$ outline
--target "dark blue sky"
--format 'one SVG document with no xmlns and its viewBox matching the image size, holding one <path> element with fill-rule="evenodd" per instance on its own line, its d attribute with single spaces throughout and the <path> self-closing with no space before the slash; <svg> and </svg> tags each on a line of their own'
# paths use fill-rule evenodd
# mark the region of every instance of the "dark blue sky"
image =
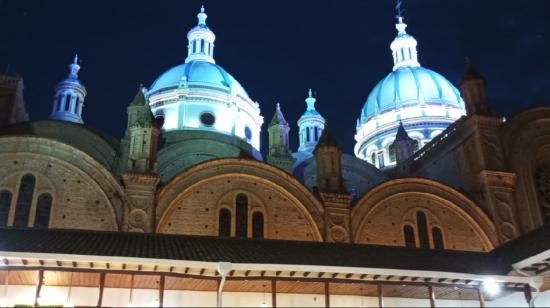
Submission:
<svg viewBox="0 0 550 308">
<path fill-rule="evenodd" d="M 318 98 L 317 107 L 329 122 L 339 142 L 346 152 L 352 153 L 356 120 L 371 88 L 391 70 L 392 60 L 389 45 L 395 35 L 394 0 L 320 1 L 178 1 L 174 0 L 140 1 L 92 1 L 0 0 L 0 26 L 2 37 L 0 48 L 0 73 L 5 73 L 9 63 L 10 73 L 24 77 L 27 106 L 33 120 L 46 119 L 50 111 L 55 84 L 67 75 L 67 66 L 77 51 L 82 60 L 80 76 L 88 91 L 83 117 L 86 123 L 117 137 L 122 136 L 126 123 L 125 108 L 134 96 L 140 83 L 148 86 L 165 70 L 184 61 L 186 54 L 186 34 L 196 23 L 196 15 L 201 4 L 205 3 L 209 26 L 217 35 L 215 60 L 238 80 L 254 100 L 259 101 L 266 124 L 271 120 L 276 102 L 280 102 L 287 120 L 291 123 L 292 147 L 297 148 L 297 120 L 305 109 L 304 99 L 308 88 L 312 87 Z M 530 106 L 550 104 L 550 100 L 544 91 L 550 91 L 550 3 L 546 0 L 513 1 L 445 0 L 404 0 L 407 29 L 419 42 L 419 59 L 422 65 L 441 73 L 457 86 L 460 80 L 465 56 L 469 56 L 488 81 L 488 91 L 493 109 L 507 117 Z M 263 150 L 266 150 L 267 127 L 263 125 Z"/>
</svg>

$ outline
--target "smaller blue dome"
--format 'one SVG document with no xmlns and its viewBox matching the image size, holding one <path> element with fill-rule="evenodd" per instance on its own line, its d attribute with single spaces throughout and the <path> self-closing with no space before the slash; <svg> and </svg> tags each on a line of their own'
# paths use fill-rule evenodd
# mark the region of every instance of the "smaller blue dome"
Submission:
<svg viewBox="0 0 550 308">
<path fill-rule="evenodd" d="M 402 66 L 393 71 L 377 84 L 370 94 L 362 110 L 360 122 L 364 123 L 374 116 L 402 107 L 418 104 L 424 102 L 428 104 L 449 105 L 453 107 L 463 109 L 464 105 L 457 88 L 441 75 L 431 70 L 418 66 Z"/>
<path fill-rule="evenodd" d="M 210 62 L 204 61 L 191 61 L 187 63 L 173 67 L 161 75 L 151 86 L 148 93 L 151 94 L 162 90 L 176 88 L 182 80 L 183 77 L 186 77 L 187 82 L 191 84 L 198 84 L 220 88 L 227 89 L 228 91 L 231 86 L 235 87 L 236 93 L 246 98 L 249 98 L 247 93 L 237 80 L 236 80 L 220 66 Z"/>
</svg>

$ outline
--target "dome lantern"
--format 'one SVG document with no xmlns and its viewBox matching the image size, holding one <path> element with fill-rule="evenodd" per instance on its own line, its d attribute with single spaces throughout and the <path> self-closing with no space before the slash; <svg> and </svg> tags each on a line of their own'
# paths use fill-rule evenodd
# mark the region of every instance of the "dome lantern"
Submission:
<svg viewBox="0 0 550 308">
<path fill-rule="evenodd" d="M 394 66 L 393 69 L 394 71 L 401 67 L 407 66 L 412 67 L 419 67 L 420 63 L 418 62 L 417 47 L 417 41 L 411 35 L 407 34 L 406 29 L 407 25 L 403 21 L 403 17 L 399 16 L 398 19 L 398 23 L 396 24 L 396 28 L 398 32 L 397 36 L 391 44 L 390 47 L 391 48 L 394 62 Z"/>
<path fill-rule="evenodd" d="M 215 63 L 213 56 L 214 48 L 215 34 L 207 27 L 206 23 L 207 15 L 204 6 L 201 6 L 200 12 L 197 14 L 198 24 L 194 28 L 190 30 L 187 36 L 188 40 L 188 55 L 185 61 L 187 63 L 191 61 L 198 60 L 210 62 Z"/>
<path fill-rule="evenodd" d="M 84 123 L 81 116 L 85 98 L 87 93 L 85 88 L 78 79 L 78 73 L 80 69 L 80 65 L 78 63 L 79 59 L 76 54 L 73 61 L 69 66 L 69 73 L 66 79 L 58 83 L 55 90 L 55 95 L 53 107 L 49 119 L 79 123 Z"/>
</svg>

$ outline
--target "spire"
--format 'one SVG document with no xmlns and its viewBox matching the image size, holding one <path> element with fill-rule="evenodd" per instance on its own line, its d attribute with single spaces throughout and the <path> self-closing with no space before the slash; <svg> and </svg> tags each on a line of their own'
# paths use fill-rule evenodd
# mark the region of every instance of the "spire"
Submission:
<svg viewBox="0 0 550 308">
<path fill-rule="evenodd" d="M 324 130 L 320 139 L 314 151 L 317 168 L 317 186 L 322 193 L 332 193 L 345 194 L 346 190 L 343 183 L 342 170 L 342 152 L 333 135 L 328 125 L 327 125 Z"/>
<path fill-rule="evenodd" d="M 73 62 L 69 66 L 70 71 L 69 75 L 69 79 L 78 80 L 78 73 L 80 69 L 80 67 L 78 63 L 79 59 L 77 54 L 75 54 Z"/>
<path fill-rule="evenodd" d="M 283 115 L 279 103 L 277 103 L 276 106 L 276 110 L 274 115 L 269 125 L 269 126 L 276 125 L 288 125 L 288 124 Z"/>
<path fill-rule="evenodd" d="M 73 61 L 69 66 L 69 73 L 67 78 L 57 84 L 55 91 L 55 95 L 52 113 L 50 114 L 49 119 L 79 123 L 84 123 L 81 116 L 85 98 L 87 93 L 85 88 L 78 79 L 78 73 L 80 68 L 78 55 L 75 54 Z"/>
<path fill-rule="evenodd" d="M 397 164 L 400 164 L 405 161 L 414 154 L 415 150 L 416 150 L 417 142 L 409 136 L 404 127 L 402 122 L 400 121 L 396 136 L 394 142 L 392 143 L 393 147 L 393 151 L 395 151 L 395 159 Z"/>
<path fill-rule="evenodd" d="M 483 76 L 474 68 L 469 57 L 465 57 L 465 67 L 463 77 L 461 82 L 463 82 L 471 80 L 481 80 L 485 83 L 485 80 Z"/>
<path fill-rule="evenodd" d="M 410 66 L 416 67 L 420 66 L 417 56 L 417 41 L 410 35 L 406 31 L 407 25 L 404 21 L 404 17 L 402 15 L 403 11 L 401 8 L 402 2 L 398 0 L 396 5 L 397 15 L 397 23 L 395 26 L 398 32 L 397 36 L 392 43 L 390 47 L 392 51 L 394 62 L 393 71 L 401 67 Z"/>
<path fill-rule="evenodd" d="M 402 121 L 400 121 L 399 124 L 395 140 L 398 141 L 406 141 L 413 140 L 408 134 L 405 129 L 403 125 Z"/>
<path fill-rule="evenodd" d="M 133 127 L 137 126 L 142 127 L 150 127 L 154 126 L 154 116 L 151 111 L 148 101 L 145 96 L 145 91 L 144 86 L 140 85 L 139 89 L 134 98 L 127 108 L 128 118 L 128 127 Z"/>
<path fill-rule="evenodd" d="M 327 123 L 326 125 L 325 123 L 325 128 L 320 138 L 315 150 L 316 151 L 321 147 L 335 147 L 340 148 L 340 147 L 333 135 L 331 130 Z"/>
<path fill-rule="evenodd" d="M 289 172 L 292 172 L 292 167 L 295 161 L 290 152 L 289 135 L 290 128 L 283 115 L 279 103 L 277 103 L 275 113 L 268 127 L 269 139 L 269 150 L 267 159 L 268 163 L 275 165 Z"/>
<path fill-rule="evenodd" d="M 204 5 L 201 5 L 200 14 L 199 12 L 197 16 L 198 20 L 198 25 L 201 25 L 206 26 L 207 13 L 206 15 Z"/>
<path fill-rule="evenodd" d="M 201 6 L 200 11 L 197 15 L 198 23 L 194 28 L 190 30 L 187 36 L 188 40 L 188 55 L 185 61 L 187 63 L 191 61 L 204 61 L 208 62 L 215 63 L 213 56 L 214 44 L 215 38 L 215 34 L 207 27 L 206 22 L 207 17 L 204 6 Z"/>
<path fill-rule="evenodd" d="M 461 95 L 465 103 L 466 111 L 468 116 L 475 115 L 473 114 L 490 116 L 495 114 L 491 109 L 487 100 L 486 93 L 486 83 L 485 79 L 474 67 L 467 56 L 465 63 L 465 68 L 463 78 L 460 84 L 460 89 Z"/>
<path fill-rule="evenodd" d="M 138 93 L 137 92 L 134 98 L 130 104 L 130 106 L 148 106 L 147 100 L 146 100 L 144 92 L 144 88 L 143 85 L 140 85 Z"/>
<path fill-rule="evenodd" d="M 308 111 L 312 111 L 316 110 L 315 107 L 316 100 L 312 95 L 312 89 L 310 88 L 308 92 L 308 96 L 305 101 L 307 105 L 307 109 Z"/>
</svg>

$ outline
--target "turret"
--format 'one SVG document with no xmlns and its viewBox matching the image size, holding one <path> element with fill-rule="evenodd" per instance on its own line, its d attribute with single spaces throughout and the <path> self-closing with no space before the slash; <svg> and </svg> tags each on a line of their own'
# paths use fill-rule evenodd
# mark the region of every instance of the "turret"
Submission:
<svg viewBox="0 0 550 308">
<path fill-rule="evenodd" d="M 85 88 L 78 79 L 78 73 L 80 69 L 80 65 L 78 63 L 78 56 L 75 54 L 74 61 L 69 66 L 69 73 L 68 77 L 56 85 L 53 107 L 49 119 L 79 123 L 84 123 L 81 116 L 85 98 L 87 93 Z"/>
<path fill-rule="evenodd" d="M 324 214 L 325 222 L 325 241 L 330 242 L 348 242 L 351 240 L 350 223 L 350 208 L 352 197 L 345 189 L 342 171 L 342 150 L 335 140 L 329 127 L 326 126 L 314 151 L 317 170 L 317 187 L 319 192 L 319 196 L 323 203 L 325 210 Z"/>
<path fill-rule="evenodd" d="M 467 115 L 470 116 L 475 114 L 480 115 L 485 115 L 489 116 L 494 115 L 489 106 L 486 96 L 486 82 L 483 76 L 475 70 L 468 57 L 466 59 L 466 63 L 463 78 L 460 84 L 460 89 L 462 97 L 465 103 Z"/>
<path fill-rule="evenodd" d="M 157 170 L 157 164 L 156 160 L 158 140 L 160 129 L 156 126 L 155 119 L 151 111 L 148 103 L 144 95 L 144 89 L 140 88 L 134 99 L 127 108 L 128 120 L 127 128 L 125 138 L 128 142 L 128 158 L 126 170 L 143 173 L 155 173 Z"/>
<path fill-rule="evenodd" d="M 315 148 L 322 134 L 325 127 L 325 120 L 319 113 L 315 108 L 316 99 L 312 95 L 312 90 L 310 89 L 308 93 L 308 96 L 305 101 L 307 105 L 306 111 L 301 117 L 298 121 L 300 145 L 298 151 L 307 152 L 312 152 Z"/>
<path fill-rule="evenodd" d="M 415 151 L 417 146 L 417 142 L 409 136 L 404 127 L 401 121 L 400 123 L 397 132 L 395 140 L 391 146 L 395 150 L 396 163 L 399 164 L 403 162 L 413 155 Z"/>
<path fill-rule="evenodd" d="M 290 153 L 289 136 L 290 127 L 284 117 L 279 104 L 277 102 L 275 113 L 268 127 L 269 139 L 269 151 L 267 161 L 271 164 L 275 165 L 289 172 L 291 172 L 295 160 Z"/>
<path fill-rule="evenodd" d="M 317 175 L 317 185 L 320 192 L 325 193 L 338 193 L 347 194 L 346 190 L 343 184 L 341 160 L 342 154 L 342 150 L 335 140 L 329 127 L 327 126 L 324 130 L 314 151 L 315 159 L 316 157 Z"/>
<path fill-rule="evenodd" d="M 121 143 L 122 153 L 121 159 L 126 161 L 122 175 L 125 191 L 125 210 L 122 231 L 154 233 L 155 217 L 155 198 L 156 188 L 161 178 L 157 175 L 158 164 L 156 159 L 158 140 L 161 130 L 157 125 L 144 94 L 144 89 L 140 88 L 134 99 L 127 108 L 128 118 L 128 123 L 125 136 Z"/>
</svg>

